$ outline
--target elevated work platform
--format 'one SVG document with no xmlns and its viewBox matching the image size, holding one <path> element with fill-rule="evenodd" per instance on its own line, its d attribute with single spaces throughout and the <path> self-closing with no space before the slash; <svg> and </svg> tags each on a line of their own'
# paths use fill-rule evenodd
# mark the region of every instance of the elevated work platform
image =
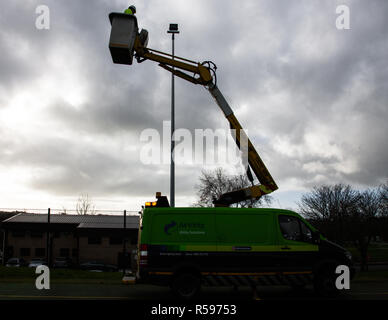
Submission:
<svg viewBox="0 0 388 320">
<path fill-rule="evenodd" d="M 109 14 L 109 18 L 112 26 L 111 31 L 109 43 L 109 47 L 111 54 L 113 62 L 117 64 L 122 64 L 131 65 L 133 61 L 134 49 L 134 45 L 136 37 L 138 33 L 138 27 L 137 18 L 133 15 L 113 12 Z"/>
</svg>

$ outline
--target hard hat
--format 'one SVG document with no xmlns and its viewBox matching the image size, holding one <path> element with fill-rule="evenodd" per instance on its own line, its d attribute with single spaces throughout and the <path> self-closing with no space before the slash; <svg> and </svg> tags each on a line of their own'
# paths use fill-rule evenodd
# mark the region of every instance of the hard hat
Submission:
<svg viewBox="0 0 388 320">
<path fill-rule="evenodd" d="M 131 9 L 134 15 L 136 12 L 136 7 L 133 5 L 132 5 L 127 8 L 130 9 Z"/>
</svg>

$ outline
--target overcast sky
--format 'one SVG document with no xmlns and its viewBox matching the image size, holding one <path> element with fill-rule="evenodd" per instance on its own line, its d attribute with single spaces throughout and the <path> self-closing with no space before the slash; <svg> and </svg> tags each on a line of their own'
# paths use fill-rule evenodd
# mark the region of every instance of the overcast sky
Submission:
<svg viewBox="0 0 388 320">
<path fill-rule="evenodd" d="M 149 47 L 171 52 L 171 36 L 166 33 L 169 23 L 178 23 L 180 31 L 175 40 L 175 54 L 197 61 L 213 60 L 216 64 L 218 84 L 280 188 L 273 195 L 276 207 L 295 208 L 301 194 L 320 184 L 349 183 L 358 188 L 374 187 L 387 180 L 388 145 L 388 4 L 386 0 L 355 1 L 315 0 L 252 0 L 236 1 L 214 0 L 149 0 L 135 2 L 139 26 L 150 31 Z M 171 75 L 151 61 L 127 66 L 113 64 L 108 47 L 110 28 L 108 14 L 113 11 L 122 12 L 130 3 L 120 0 L 2 0 L 0 14 L 0 208 L 73 208 L 80 193 L 88 193 L 98 209 L 138 210 L 145 201 L 154 199 L 156 190 L 169 195 L 169 164 L 146 165 L 140 161 L 139 152 L 145 144 L 139 140 L 142 129 L 153 128 L 161 131 L 163 122 L 170 119 Z M 207 91 L 200 87 L 176 78 L 176 128 L 199 129 L 228 129 L 227 122 Z M 202 169 L 211 169 L 215 166 L 176 163 L 176 206 L 188 206 L 195 201 L 195 185 Z M 336 26 L 336 7 L 343 4 L 350 8 L 350 29 L 339 30 Z M 44 31 L 36 28 L 38 5 L 47 5 L 50 10 L 50 28 Z M 220 163 L 228 172 L 241 173 L 242 167 Z"/>
</svg>

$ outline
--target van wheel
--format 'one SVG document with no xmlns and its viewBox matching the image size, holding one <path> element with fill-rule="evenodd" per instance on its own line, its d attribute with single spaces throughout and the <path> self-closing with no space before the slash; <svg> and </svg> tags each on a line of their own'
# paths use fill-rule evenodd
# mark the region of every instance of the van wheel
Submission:
<svg viewBox="0 0 388 320">
<path fill-rule="evenodd" d="M 294 291 L 303 291 L 305 289 L 306 285 L 307 284 L 292 284 L 291 287 Z"/>
<path fill-rule="evenodd" d="M 196 296 L 200 289 L 200 278 L 194 274 L 192 273 L 188 273 L 184 272 L 186 273 L 181 273 L 174 277 L 171 287 L 173 291 L 174 294 L 178 297 L 182 299 L 187 300 L 194 298 Z"/>
<path fill-rule="evenodd" d="M 314 280 L 314 288 L 317 294 L 323 297 L 335 297 L 339 292 L 339 291 L 336 287 L 335 283 L 336 279 L 335 275 L 334 270 L 322 270 L 321 272 L 317 274 Z"/>
</svg>

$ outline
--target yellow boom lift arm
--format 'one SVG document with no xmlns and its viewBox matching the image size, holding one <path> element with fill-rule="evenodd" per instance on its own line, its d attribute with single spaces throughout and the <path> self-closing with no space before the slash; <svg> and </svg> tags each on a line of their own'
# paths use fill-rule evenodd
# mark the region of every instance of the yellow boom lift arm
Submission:
<svg viewBox="0 0 388 320">
<path fill-rule="evenodd" d="M 183 79 L 203 86 L 209 91 L 224 114 L 230 125 L 230 128 L 235 130 L 236 134 L 234 136 L 237 145 L 240 149 L 240 141 L 246 141 L 248 145 L 248 162 L 247 175 L 253 186 L 223 194 L 220 198 L 214 201 L 215 206 L 227 206 L 244 200 L 257 199 L 278 189 L 278 187 L 249 139 L 238 121 L 229 105 L 216 84 L 216 65 L 210 61 L 206 61 L 201 63 L 175 56 L 159 51 L 153 49 L 147 48 L 148 40 L 148 32 L 143 29 L 139 32 L 137 19 L 134 15 L 130 15 L 119 13 L 111 13 L 109 16 L 112 26 L 110 38 L 109 47 L 112 57 L 114 63 L 131 65 L 133 61 L 133 57 L 140 63 L 146 60 L 158 62 L 161 67 L 169 71 L 175 75 Z M 253 178 L 249 168 L 250 166 L 261 184 L 253 185 Z"/>
</svg>

